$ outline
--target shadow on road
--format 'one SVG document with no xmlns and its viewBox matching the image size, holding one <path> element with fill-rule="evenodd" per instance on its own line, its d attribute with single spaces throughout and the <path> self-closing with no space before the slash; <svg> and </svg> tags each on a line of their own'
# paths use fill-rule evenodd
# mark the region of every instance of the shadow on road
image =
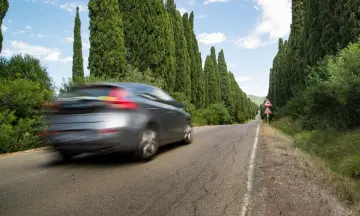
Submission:
<svg viewBox="0 0 360 216">
<path fill-rule="evenodd" d="M 151 161 L 147 162 L 143 162 L 136 159 L 131 154 L 119 153 L 105 154 L 105 155 L 89 153 L 76 156 L 69 161 L 62 160 L 60 156 L 55 153 L 54 156 L 55 158 L 46 163 L 41 165 L 41 167 L 47 167 L 47 168 L 51 167 L 71 165 L 87 166 L 91 167 L 96 166 L 102 166 L 109 167 L 123 165 L 129 165 L 138 164 L 151 163 Z M 181 143 L 173 143 L 160 148 L 157 156 L 161 155 L 181 147 Z M 156 161 L 156 156 L 155 159 Z"/>
</svg>

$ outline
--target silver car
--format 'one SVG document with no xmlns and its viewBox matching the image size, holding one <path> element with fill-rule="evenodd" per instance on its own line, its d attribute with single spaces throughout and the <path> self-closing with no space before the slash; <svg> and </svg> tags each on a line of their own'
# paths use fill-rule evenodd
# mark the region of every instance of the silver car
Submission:
<svg viewBox="0 0 360 216">
<path fill-rule="evenodd" d="M 162 90 L 156 87 L 138 83 L 97 83 L 78 86 L 63 94 L 60 97 L 55 103 L 48 107 L 50 111 L 48 115 L 48 126 L 47 131 L 43 133 L 45 139 L 49 141 L 56 151 L 58 151 L 65 160 L 71 159 L 74 156 L 83 153 L 94 152 L 103 153 L 122 152 L 133 153 L 142 160 L 150 160 L 156 155 L 159 147 L 171 143 L 181 141 L 185 144 L 189 144 L 193 141 L 193 137 L 191 119 L 191 115 L 183 110 L 183 105 L 174 99 Z"/>
</svg>

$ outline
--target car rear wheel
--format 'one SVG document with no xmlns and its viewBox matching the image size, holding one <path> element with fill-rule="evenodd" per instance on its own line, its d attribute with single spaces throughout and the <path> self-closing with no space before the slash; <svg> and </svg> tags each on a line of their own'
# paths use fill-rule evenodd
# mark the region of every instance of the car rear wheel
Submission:
<svg viewBox="0 0 360 216">
<path fill-rule="evenodd" d="M 156 155 L 158 151 L 158 136 L 157 131 L 151 128 L 147 128 L 141 133 L 140 138 L 140 149 L 136 154 L 136 156 L 140 159 L 144 161 L 148 161 L 154 158 Z"/>
<path fill-rule="evenodd" d="M 184 144 L 191 144 L 193 141 L 193 130 L 191 125 L 189 124 L 188 123 L 185 127 L 184 132 L 184 141 L 183 139 Z"/>
</svg>

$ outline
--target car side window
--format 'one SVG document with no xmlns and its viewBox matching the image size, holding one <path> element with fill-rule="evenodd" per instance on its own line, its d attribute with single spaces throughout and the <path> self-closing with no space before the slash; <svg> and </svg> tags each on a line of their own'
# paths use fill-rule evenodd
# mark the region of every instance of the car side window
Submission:
<svg viewBox="0 0 360 216">
<path fill-rule="evenodd" d="M 159 99 L 163 101 L 168 102 L 174 101 L 174 99 L 169 95 L 163 91 L 157 88 L 153 88 L 152 92 L 150 93 Z"/>
</svg>

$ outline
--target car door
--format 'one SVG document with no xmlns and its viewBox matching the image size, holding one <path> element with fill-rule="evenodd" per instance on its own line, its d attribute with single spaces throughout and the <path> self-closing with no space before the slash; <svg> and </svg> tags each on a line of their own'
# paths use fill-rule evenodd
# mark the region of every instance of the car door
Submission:
<svg viewBox="0 0 360 216">
<path fill-rule="evenodd" d="M 163 104 L 163 108 L 165 109 L 165 113 L 166 119 L 164 120 L 168 126 L 168 134 L 169 140 L 176 140 L 183 136 L 184 127 L 185 123 L 185 117 L 182 110 L 174 105 L 177 103 L 175 99 L 162 90 L 158 88 L 154 88 L 153 95 L 158 98 L 159 102 Z"/>
</svg>

